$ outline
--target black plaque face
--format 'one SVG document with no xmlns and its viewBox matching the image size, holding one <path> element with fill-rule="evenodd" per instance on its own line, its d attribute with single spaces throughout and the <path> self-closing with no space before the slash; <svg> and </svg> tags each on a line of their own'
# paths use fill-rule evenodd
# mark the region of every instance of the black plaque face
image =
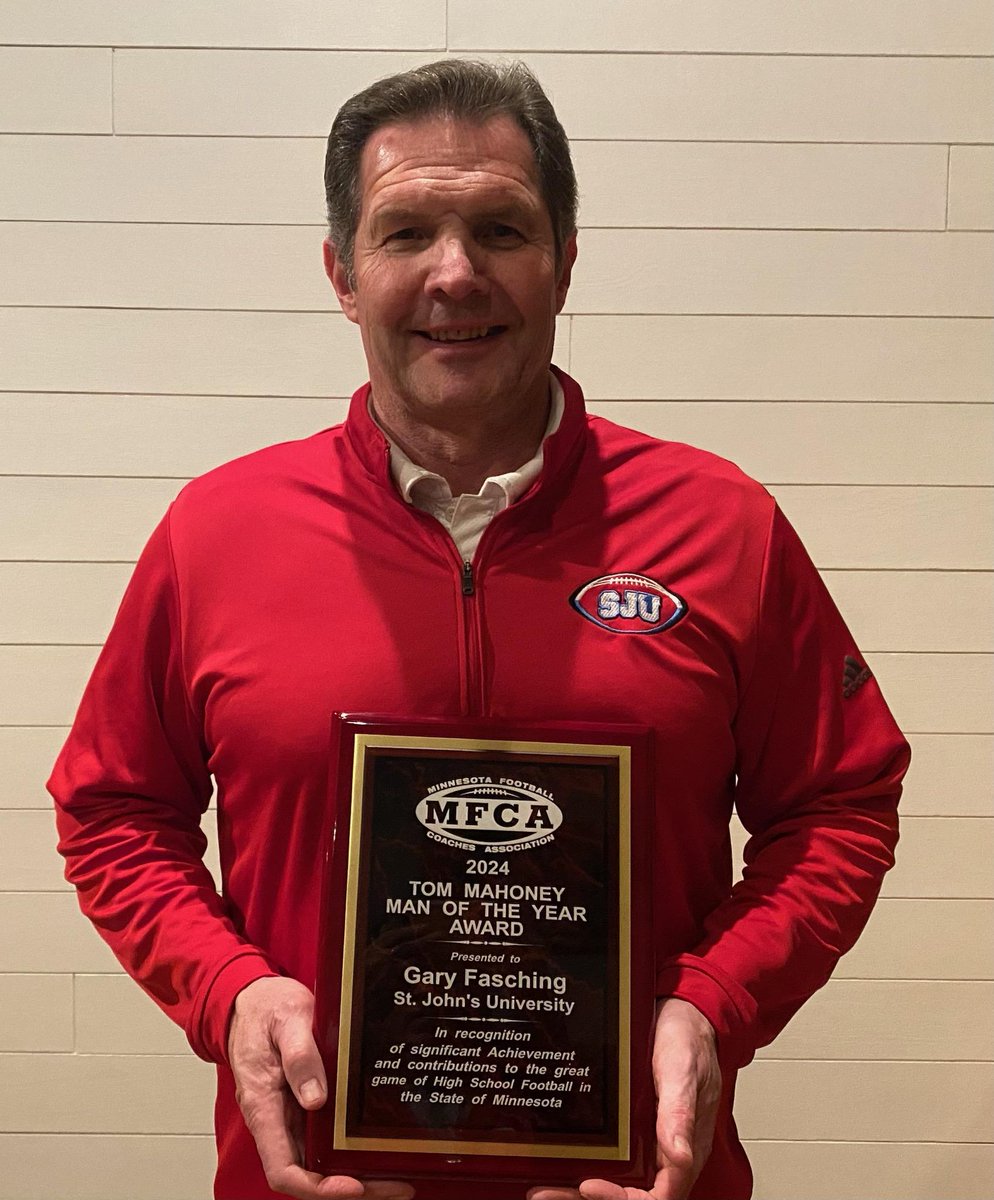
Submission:
<svg viewBox="0 0 994 1200">
<path fill-rule="evenodd" d="M 308 1144 L 310 1165 L 324 1172 L 419 1179 L 457 1170 L 464 1179 L 511 1175 L 533 1184 L 626 1170 L 644 1155 L 643 1137 L 633 1137 L 633 1092 L 649 1081 L 643 1003 L 633 1023 L 632 740 L 612 742 L 607 731 L 554 741 L 546 737 L 458 737 L 453 730 L 407 733 L 360 724 L 345 728 L 351 756 L 344 821 L 340 819 L 325 898 L 326 925 L 318 983 L 317 1035 L 326 1059 L 335 1106 L 311 1122 Z M 643 1060 L 646 1079 L 632 1080 L 633 1062 Z"/>
</svg>

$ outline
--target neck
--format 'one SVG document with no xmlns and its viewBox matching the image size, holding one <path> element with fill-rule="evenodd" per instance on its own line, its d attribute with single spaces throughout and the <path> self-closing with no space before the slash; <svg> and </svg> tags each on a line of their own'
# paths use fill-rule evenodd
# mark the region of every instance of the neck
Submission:
<svg viewBox="0 0 994 1200">
<path fill-rule="evenodd" d="M 377 422 L 392 443 L 396 445 L 417 465 L 439 475 L 446 480 L 454 496 L 477 493 L 488 477 L 515 471 L 534 456 L 542 440 L 549 418 L 550 398 L 546 388 L 545 403 L 529 405 L 525 411 L 509 420 L 495 420 L 493 414 L 474 413 L 471 420 L 415 420 L 403 409 L 383 411 L 373 395 L 373 408 Z"/>
</svg>

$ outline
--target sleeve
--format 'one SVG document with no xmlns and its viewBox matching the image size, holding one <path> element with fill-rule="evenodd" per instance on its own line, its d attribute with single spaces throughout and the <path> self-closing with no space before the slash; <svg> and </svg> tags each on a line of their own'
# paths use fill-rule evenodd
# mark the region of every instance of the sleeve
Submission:
<svg viewBox="0 0 994 1200">
<path fill-rule="evenodd" d="M 180 618 L 169 540 L 168 513 L 147 544 L 127 589 L 111 631 L 84 692 L 73 727 L 47 785 L 55 801 L 60 852 L 66 860 L 65 878 L 76 887 L 80 906 L 128 972 L 170 1017 L 183 1026 L 195 1053 L 214 1062 L 225 1062 L 228 1018 L 236 993 L 258 977 L 279 974 L 262 953 L 239 936 L 202 858 L 207 844 L 200 820 L 210 801 L 211 787 L 202 732 L 189 701 L 182 670 Z"/>
<path fill-rule="evenodd" d="M 763 568 L 754 659 L 741 693 L 735 724 L 737 755 L 736 811 L 749 834 L 743 877 L 705 923 L 703 940 L 691 951 L 663 964 L 657 976 L 657 994 L 678 996 L 696 1005 L 715 1026 L 722 1063 L 734 1068 L 748 1063 L 757 1048 L 772 1041 L 805 1000 L 827 981 L 838 960 L 856 941 L 875 902 L 885 873 L 893 864 L 897 835 L 897 805 L 910 751 L 817 572 L 787 520 L 775 508 Z"/>
</svg>

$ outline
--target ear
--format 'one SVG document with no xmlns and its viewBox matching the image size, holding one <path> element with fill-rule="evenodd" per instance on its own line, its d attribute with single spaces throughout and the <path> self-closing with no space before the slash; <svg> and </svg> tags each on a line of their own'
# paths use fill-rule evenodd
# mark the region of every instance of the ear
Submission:
<svg viewBox="0 0 994 1200">
<path fill-rule="evenodd" d="M 561 312 L 565 302 L 570 284 L 573 265 L 576 259 L 577 249 L 576 232 L 574 231 L 570 236 L 563 249 L 563 259 L 556 288 L 557 312 Z"/>
<path fill-rule="evenodd" d="M 326 237 L 323 242 L 323 255 L 325 271 L 335 291 L 342 309 L 347 318 L 351 321 L 358 323 L 357 310 L 354 289 L 345 269 L 336 252 L 335 245 Z"/>
</svg>

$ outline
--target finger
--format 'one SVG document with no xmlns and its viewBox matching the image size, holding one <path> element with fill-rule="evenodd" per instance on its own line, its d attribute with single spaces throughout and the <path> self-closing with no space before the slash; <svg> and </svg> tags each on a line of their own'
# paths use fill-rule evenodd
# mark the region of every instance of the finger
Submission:
<svg viewBox="0 0 994 1200">
<path fill-rule="evenodd" d="M 692 1169 L 686 1169 L 668 1165 L 664 1165 L 657 1174 L 650 1193 L 634 1193 L 638 1195 L 647 1197 L 647 1200 L 686 1200 L 696 1179 L 696 1172 Z"/>
<path fill-rule="evenodd" d="M 292 1165 L 271 1176 L 267 1173 L 267 1183 L 273 1192 L 299 1200 L 359 1200 L 365 1195 L 362 1182 L 348 1177 L 324 1177 L 317 1173 L 308 1171 L 298 1165 Z"/>
<path fill-rule="evenodd" d="M 654 1200 L 683 1200 L 689 1193 L 697 1174 L 693 1145 L 696 1116 L 696 1090 L 691 1094 L 685 1077 L 674 1078 L 675 1072 L 670 1071 L 659 1081 L 656 1131 L 659 1168 L 650 1193 Z"/>
<path fill-rule="evenodd" d="M 661 1165 L 671 1169 L 686 1170 L 693 1167 L 696 1112 L 694 1104 L 687 1101 L 682 1095 L 665 1103 L 661 1095 L 657 1120 L 657 1140 L 662 1160 Z"/>
<path fill-rule="evenodd" d="M 656 1200 L 656 1191 L 648 1192 L 640 1188 L 626 1186 L 622 1187 L 609 1181 L 595 1179 L 584 1181 L 580 1186 L 581 1200 Z"/>
<path fill-rule="evenodd" d="M 554 1188 L 539 1186 L 528 1191 L 526 1200 L 579 1200 L 580 1194 L 576 1189 L 560 1188 Z"/>
<path fill-rule="evenodd" d="M 260 1091 L 243 1096 L 242 1106 L 244 1118 L 255 1142 L 267 1181 L 272 1190 L 304 1200 L 315 1200 L 320 1195 L 318 1188 L 323 1176 L 305 1171 L 300 1165 L 295 1141 L 290 1127 L 287 1109 L 292 1102 L 284 1091 Z M 362 1185 L 348 1180 L 356 1186 L 339 1192 L 341 1199 L 362 1197 Z"/>
<path fill-rule="evenodd" d="M 310 1172 L 302 1172 L 318 1181 L 314 1193 L 307 1193 L 323 1200 L 355 1200 L 368 1194 L 361 1182 L 351 1177 L 343 1176 L 330 1176 L 326 1177 L 316 1176 Z"/>
<path fill-rule="evenodd" d="M 365 1185 L 364 1200 L 406 1200 L 411 1200 L 415 1193 L 413 1185 L 397 1181 L 367 1181 Z"/>
<path fill-rule="evenodd" d="M 592 1179 L 581 1182 L 579 1191 L 583 1200 L 626 1200 L 630 1193 L 634 1195 L 646 1195 L 639 1190 L 626 1188 L 602 1179 Z"/>
<path fill-rule="evenodd" d="M 312 1034 L 310 1018 L 300 1013 L 294 1013 L 278 1021 L 273 1030 L 272 1038 L 280 1059 L 284 1075 L 294 1095 L 301 1107 L 311 1110 L 321 1107 L 327 1099 L 327 1082 L 324 1066 Z"/>
<path fill-rule="evenodd" d="M 684 1170 L 692 1167 L 694 1162 L 693 1150 L 697 1112 L 697 1080 L 690 1063 L 678 1062 L 671 1059 L 657 1081 L 657 1110 L 656 1133 L 662 1166 Z"/>
</svg>

